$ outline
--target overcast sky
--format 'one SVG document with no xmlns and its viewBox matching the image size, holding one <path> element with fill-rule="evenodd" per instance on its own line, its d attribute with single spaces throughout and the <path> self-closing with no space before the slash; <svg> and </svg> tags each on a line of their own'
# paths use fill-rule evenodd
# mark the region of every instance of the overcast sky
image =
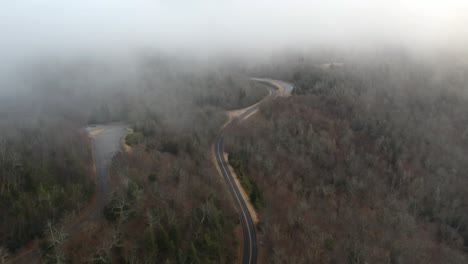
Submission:
<svg viewBox="0 0 468 264">
<path fill-rule="evenodd" d="M 279 0 L 240 0 L 236 1 L 218 0 L 67 0 L 3 0 L 0 12 L 0 56 L 3 61 L 3 69 L 25 57 L 45 54 L 64 54 L 82 52 L 119 52 L 126 49 L 143 48 L 152 48 L 175 51 L 182 50 L 190 52 L 267 52 L 278 49 L 322 47 L 364 47 L 385 44 L 421 49 L 444 48 L 465 48 L 468 43 L 468 1 L 446 0 L 415 0 L 411 1 L 395 0 L 364 0 L 360 1 L 346 0 Z"/>
</svg>

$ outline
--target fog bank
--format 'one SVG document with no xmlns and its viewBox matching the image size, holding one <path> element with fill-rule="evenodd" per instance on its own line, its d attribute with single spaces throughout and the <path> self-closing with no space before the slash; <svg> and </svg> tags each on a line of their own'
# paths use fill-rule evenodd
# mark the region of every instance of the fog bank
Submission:
<svg viewBox="0 0 468 264">
<path fill-rule="evenodd" d="M 280 51 L 307 51 L 319 49 L 365 50 L 388 46 L 426 53 L 445 51 L 466 53 L 468 42 L 468 31 L 467 2 L 454 0 L 442 1 L 431 0 L 397 1 L 370 0 L 354 1 L 335 0 L 325 1 L 303 1 L 299 0 L 281 1 L 218 1 L 212 0 L 192 1 L 124 0 L 83 0 L 79 1 L 65 0 L 7 0 L 0 11 L 0 30 L 2 37 L 0 44 L 0 56 L 3 62 L 0 68 L 0 78 L 4 80 L 15 72 L 14 66 L 44 57 L 63 57 L 80 55 L 122 56 L 148 50 L 184 55 L 213 56 L 261 56 Z"/>
</svg>

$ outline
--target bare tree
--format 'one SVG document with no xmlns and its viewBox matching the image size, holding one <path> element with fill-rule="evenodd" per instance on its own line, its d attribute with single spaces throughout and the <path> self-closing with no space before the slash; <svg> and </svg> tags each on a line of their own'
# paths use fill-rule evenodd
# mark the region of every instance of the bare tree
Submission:
<svg viewBox="0 0 468 264">
<path fill-rule="evenodd" d="M 46 263 L 50 263 L 59 264 L 66 263 L 66 258 L 64 253 L 61 248 L 64 241 L 68 238 L 68 234 L 65 232 L 63 226 L 58 229 L 49 221 L 47 224 L 48 241 L 50 249 L 50 253 L 44 257 Z"/>
<path fill-rule="evenodd" d="M 8 251 L 5 249 L 1 247 L 0 248 L 0 264 L 8 264 L 12 263 L 8 260 L 9 256 Z"/>
</svg>

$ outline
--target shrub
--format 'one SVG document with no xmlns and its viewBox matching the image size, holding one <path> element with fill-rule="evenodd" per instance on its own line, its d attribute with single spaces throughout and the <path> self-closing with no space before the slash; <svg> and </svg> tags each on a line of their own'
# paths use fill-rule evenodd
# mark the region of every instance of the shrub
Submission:
<svg viewBox="0 0 468 264">
<path fill-rule="evenodd" d="M 175 155 L 177 155 L 179 150 L 178 143 L 170 140 L 166 140 L 161 143 L 159 149 L 157 149 L 161 152 L 164 152 L 169 153 Z"/>
<path fill-rule="evenodd" d="M 133 132 L 135 133 L 128 134 L 125 139 L 126 144 L 131 146 L 139 144 L 143 139 L 144 137 L 142 133 L 138 132 Z"/>
<path fill-rule="evenodd" d="M 158 179 L 157 178 L 156 174 L 153 173 L 148 175 L 148 179 L 150 182 L 154 182 Z"/>
</svg>

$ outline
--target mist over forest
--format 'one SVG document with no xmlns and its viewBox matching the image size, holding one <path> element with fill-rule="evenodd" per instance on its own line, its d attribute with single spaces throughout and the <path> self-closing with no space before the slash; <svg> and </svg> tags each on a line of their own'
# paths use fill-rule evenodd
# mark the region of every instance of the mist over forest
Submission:
<svg viewBox="0 0 468 264">
<path fill-rule="evenodd" d="M 20 0 L 3 3 L 0 16 L 0 263 L 394 263 L 468 263 L 468 168 L 466 164 L 468 145 L 468 4 L 464 1 L 325 1 L 173 1 L 125 0 L 109 1 Z"/>
</svg>

